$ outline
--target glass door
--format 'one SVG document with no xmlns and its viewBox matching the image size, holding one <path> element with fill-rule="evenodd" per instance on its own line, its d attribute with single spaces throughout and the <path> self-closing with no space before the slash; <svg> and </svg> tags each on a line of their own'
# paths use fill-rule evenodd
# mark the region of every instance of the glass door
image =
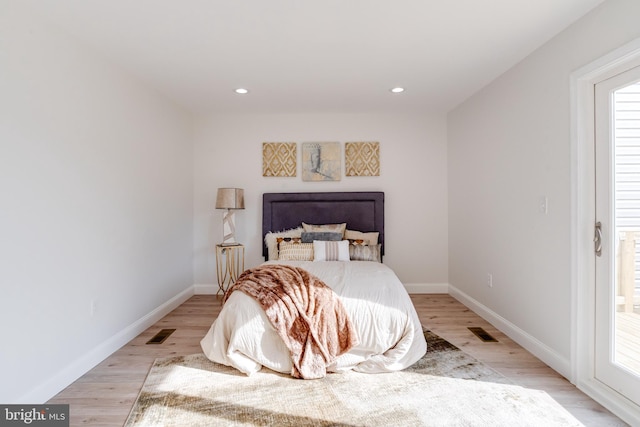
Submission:
<svg viewBox="0 0 640 427">
<path fill-rule="evenodd" d="M 595 237 L 596 255 L 595 353 L 594 358 L 595 378 L 640 406 L 640 66 L 596 84 L 595 96 L 596 215 Z"/>
</svg>

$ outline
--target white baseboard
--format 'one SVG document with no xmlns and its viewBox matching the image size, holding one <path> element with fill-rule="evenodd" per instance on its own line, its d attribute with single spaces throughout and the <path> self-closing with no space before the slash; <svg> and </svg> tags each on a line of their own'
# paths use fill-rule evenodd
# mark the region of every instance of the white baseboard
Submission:
<svg viewBox="0 0 640 427">
<path fill-rule="evenodd" d="M 404 286 L 408 293 L 413 294 L 447 294 L 449 291 L 449 283 L 405 283 Z"/>
<path fill-rule="evenodd" d="M 537 339 L 479 302 L 450 284 L 449 289 L 449 294 L 504 333 L 528 351 L 566 378 L 571 378 L 571 365 L 570 360 L 566 359 Z"/>
<path fill-rule="evenodd" d="M 606 386 L 602 383 L 594 379 L 588 379 L 590 380 L 580 381 L 577 385 L 578 388 L 590 397 L 608 409 L 625 422 L 632 426 L 636 426 L 640 425 L 640 408 L 612 389 Z"/>
<path fill-rule="evenodd" d="M 15 403 L 44 403 L 50 399 L 108 357 L 116 351 L 150 327 L 194 295 L 194 288 L 191 286 L 138 320 L 125 328 L 93 349 L 83 355 L 25 395 L 17 399 Z"/>
</svg>

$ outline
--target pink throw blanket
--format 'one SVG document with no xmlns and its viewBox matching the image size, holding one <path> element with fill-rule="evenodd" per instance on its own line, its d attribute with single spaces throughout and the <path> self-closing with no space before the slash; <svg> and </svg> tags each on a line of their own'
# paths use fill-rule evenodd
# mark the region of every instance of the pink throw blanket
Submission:
<svg viewBox="0 0 640 427">
<path fill-rule="evenodd" d="M 357 335 L 344 307 L 331 288 L 315 276 L 303 269 L 285 265 L 265 265 L 245 271 L 225 295 L 224 302 L 233 291 L 240 291 L 256 299 L 261 305 L 269 319 L 289 350 L 292 358 L 292 376 L 296 378 L 313 379 L 325 377 L 327 366 L 333 363 L 338 356 L 346 352 L 358 343 Z"/>
</svg>

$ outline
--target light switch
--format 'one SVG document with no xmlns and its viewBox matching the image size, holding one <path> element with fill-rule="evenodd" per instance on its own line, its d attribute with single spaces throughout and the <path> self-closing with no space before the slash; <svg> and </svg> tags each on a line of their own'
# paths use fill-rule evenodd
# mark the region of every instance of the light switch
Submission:
<svg viewBox="0 0 640 427">
<path fill-rule="evenodd" d="M 548 197 L 546 196 L 540 196 L 538 202 L 538 211 L 543 214 L 547 214 L 548 212 Z"/>
</svg>

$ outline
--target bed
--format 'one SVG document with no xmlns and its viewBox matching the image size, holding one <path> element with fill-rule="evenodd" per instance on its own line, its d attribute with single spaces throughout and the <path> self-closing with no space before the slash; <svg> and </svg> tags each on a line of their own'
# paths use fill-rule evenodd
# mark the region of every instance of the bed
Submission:
<svg viewBox="0 0 640 427">
<path fill-rule="evenodd" d="M 381 261 L 384 253 L 384 192 L 319 192 L 315 193 L 264 193 L 263 198 L 263 253 L 266 261 L 257 269 L 280 268 L 300 269 L 316 277 L 329 286 L 346 312 L 357 337 L 355 344 L 325 367 L 328 373 L 350 370 L 366 373 L 394 372 L 409 367 L 426 353 L 426 343 L 418 316 L 406 290 L 395 273 Z M 201 342 L 202 351 L 212 361 L 234 367 L 249 376 L 265 367 L 277 372 L 291 373 L 293 368 L 292 353 L 276 330 L 259 302 L 244 292 L 236 291 L 228 294 L 221 312 Z M 298 243 L 298 232 L 313 236 L 313 258 L 295 256 L 287 257 L 287 248 Z M 314 240 L 335 225 L 343 225 L 343 239 L 329 242 Z M 323 261 L 317 259 L 325 244 L 327 248 L 340 246 L 339 260 L 330 257 L 328 248 Z M 344 259 L 344 246 L 348 246 L 347 259 Z M 364 254 L 358 249 L 367 249 Z M 337 232 L 331 229 L 331 236 Z"/>
</svg>

